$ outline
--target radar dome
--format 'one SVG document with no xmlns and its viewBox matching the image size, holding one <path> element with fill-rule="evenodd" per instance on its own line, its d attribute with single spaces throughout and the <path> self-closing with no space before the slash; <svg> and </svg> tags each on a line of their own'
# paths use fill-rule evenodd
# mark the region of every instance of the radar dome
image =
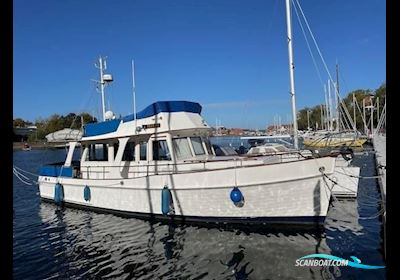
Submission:
<svg viewBox="0 0 400 280">
<path fill-rule="evenodd" d="M 106 120 L 110 120 L 114 118 L 114 113 L 111 111 L 107 111 L 105 114 L 105 118 Z"/>
</svg>

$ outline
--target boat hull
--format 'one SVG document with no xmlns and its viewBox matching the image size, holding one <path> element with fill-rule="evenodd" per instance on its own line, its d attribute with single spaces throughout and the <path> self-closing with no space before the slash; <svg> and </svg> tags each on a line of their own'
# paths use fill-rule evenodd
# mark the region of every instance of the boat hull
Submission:
<svg viewBox="0 0 400 280">
<path fill-rule="evenodd" d="M 331 193 L 323 178 L 320 170 L 322 166 L 328 176 L 334 172 L 335 158 L 326 158 L 314 159 L 268 165 L 252 166 L 244 168 L 230 168 L 218 170 L 185 173 L 181 174 L 155 175 L 129 179 L 114 179 L 104 180 L 48 177 L 42 176 L 39 179 L 40 196 L 47 200 L 54 200 L 55 183 L 62 183 L 64 191 L 64 201 L 66 205 L 73 205 L 84 208 L 100 209 L 109 212 L 115 212 L 128 213 L 132 216 L 148 216 L 165 219 L 174 219 L 191 221 L 202 220 L 214 222 L 248 222 L 287 223 L 322 223 L 328 210 Z M 168 187 L 172 196 L 174 215 L 162 215 L 162 190 L 164 186 Z M 244 198 L 242 205 L 235 205 L 229 197 L 234 186 L 239 188 Z M 84 187 L 89 185 L 91 194 L 89 202 L 84 200 Z"/>
</svg>

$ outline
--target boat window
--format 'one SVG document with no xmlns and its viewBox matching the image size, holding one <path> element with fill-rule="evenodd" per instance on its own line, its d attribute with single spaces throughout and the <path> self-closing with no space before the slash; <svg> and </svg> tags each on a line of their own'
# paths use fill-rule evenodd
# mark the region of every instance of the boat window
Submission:
<svg viewBox="0 0 400 280">
<path fill-rule="evenodd" d="M 90 144 L 89 147 L 89 161 L 108 161 L 108 148 L 107 144 Z"/>
<path fill-rule="evenodd" d="M 73 154 L 72 161 L 79 161 L 82 155 L 82 146 L 78 148 L 79 142 L 74 150 Z"/>
<path fill-rule="evenodd" d="M 208 152 L 209 155 L 213 155 L 213 152 L 212 152 L 210 140 L 207 138 L 205 138 L 203 139 L 206 146 L 206 148 Z"/>
<path fill-rule="evenodd" d="M 215 153 L 216 156 L 224 156 L 224 154 L 220 147 L 217 145 L 213 145 L 213 146 Z"/>
<path fill-rule="evenodd" d="M 201 138 L 199 137 L 191 137 L 191 140 L 195 155 L 204 155 L 205 153 L 204 149 L 202 145 Z"/>
<path fill-rule="evenodd" d="M 236 151 L 235 151 L 233 147 L 227 146 L 223 147 L 220 147 L 224 154 L 225 155 L 227 156 L 238 155 Z"/>
<path fill-rule="evenodd" d="M 178 160 L 180 159 L 189 158 L 192 156 L 188 140 L 187 138 L 175 138 L 177 139 L 173 139 L 173 146 Z"/>
<path fill-rule="evenodd" d="M 153 160 L 171 160 L 171 158 L 170 154 L 166 140 L 155 140 L 157 141 L 153 141 Z"/>
<path fill-rule="evenodd" d="M 122 159 L 124 161 L 134 161 L 135 159 L 135 143 L 133 142 L 128 142 L 125 147 L 125 148 Z"/>
<path fill-rule="evenodd" d="M 141 142 L 140 145 L 140 160 L 144 161 L 147 160 L 147 142 Z"/>
</svg>

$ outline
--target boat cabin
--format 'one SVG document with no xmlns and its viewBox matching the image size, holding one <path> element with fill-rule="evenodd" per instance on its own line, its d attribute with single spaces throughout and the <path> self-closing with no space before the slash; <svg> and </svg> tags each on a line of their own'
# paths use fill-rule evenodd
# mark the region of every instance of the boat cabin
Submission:
<svg viewBox="0 0 400 280">
<path fill-rule="evenodd" d="M 117 119 L 92 124 L 88 124 L 84 127 L 83 136 L 79 142 L 81 146 L 81 158 L 79 163 L 71 161 L 78 142 L 71 142 L 69 151 L 63 167 L 58 166 L 53 172 L 44 172 L 44 175 L 50 176 L 56 173 L 85 179 L 130 178 L 163 172 L 176 171 L 178 163 L 194 163 L 215 158 L 215 152 L 208 138 L 211 129 L 200 115 L 202 107 L 198 103 L 183 101 L 168 101 L 154 103 L 136 115 L 136 118 L 132 115 Z"/>
</svg>

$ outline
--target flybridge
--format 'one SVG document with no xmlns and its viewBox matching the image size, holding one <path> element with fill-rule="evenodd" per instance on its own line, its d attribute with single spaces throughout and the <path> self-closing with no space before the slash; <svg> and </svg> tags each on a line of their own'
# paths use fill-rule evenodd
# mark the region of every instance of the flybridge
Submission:
<svg viewBox="0 0 400 280">
<path fill-rule="evenodd" d="M 170 113 L 171 112 L 186 112 L 200 114 L 202 109 L 201 105 L 199 103 L 186 101 L 160 101 L 152 104 L 147 107 L 143 110 L 136 114 L 136 119 L 142 119 L 150 117 L 162 112 Z M 84 132 L 83 136 L 86 137 L 99 135 L 114 132 L 117 130 L 122 120 L 124 123 L 135 120 L 134 115 L 135 114 L 131 114 L 122 118 L 93 124 L 88 124 L 84 126 Z"/>
<path fill-rule="evenodd" d="M 202 109 L 201 105 L 198 103 L 186 101 L 161 101 L 153 103 L 140 112 L 136 114 L 136 119 L 140 119 L 147 118 L 162 112 L 188 112 L 200 114 Z M 134 114 L 132 114 L 121 118 L 125 122 L 134 120 Z"/>
</svg>

